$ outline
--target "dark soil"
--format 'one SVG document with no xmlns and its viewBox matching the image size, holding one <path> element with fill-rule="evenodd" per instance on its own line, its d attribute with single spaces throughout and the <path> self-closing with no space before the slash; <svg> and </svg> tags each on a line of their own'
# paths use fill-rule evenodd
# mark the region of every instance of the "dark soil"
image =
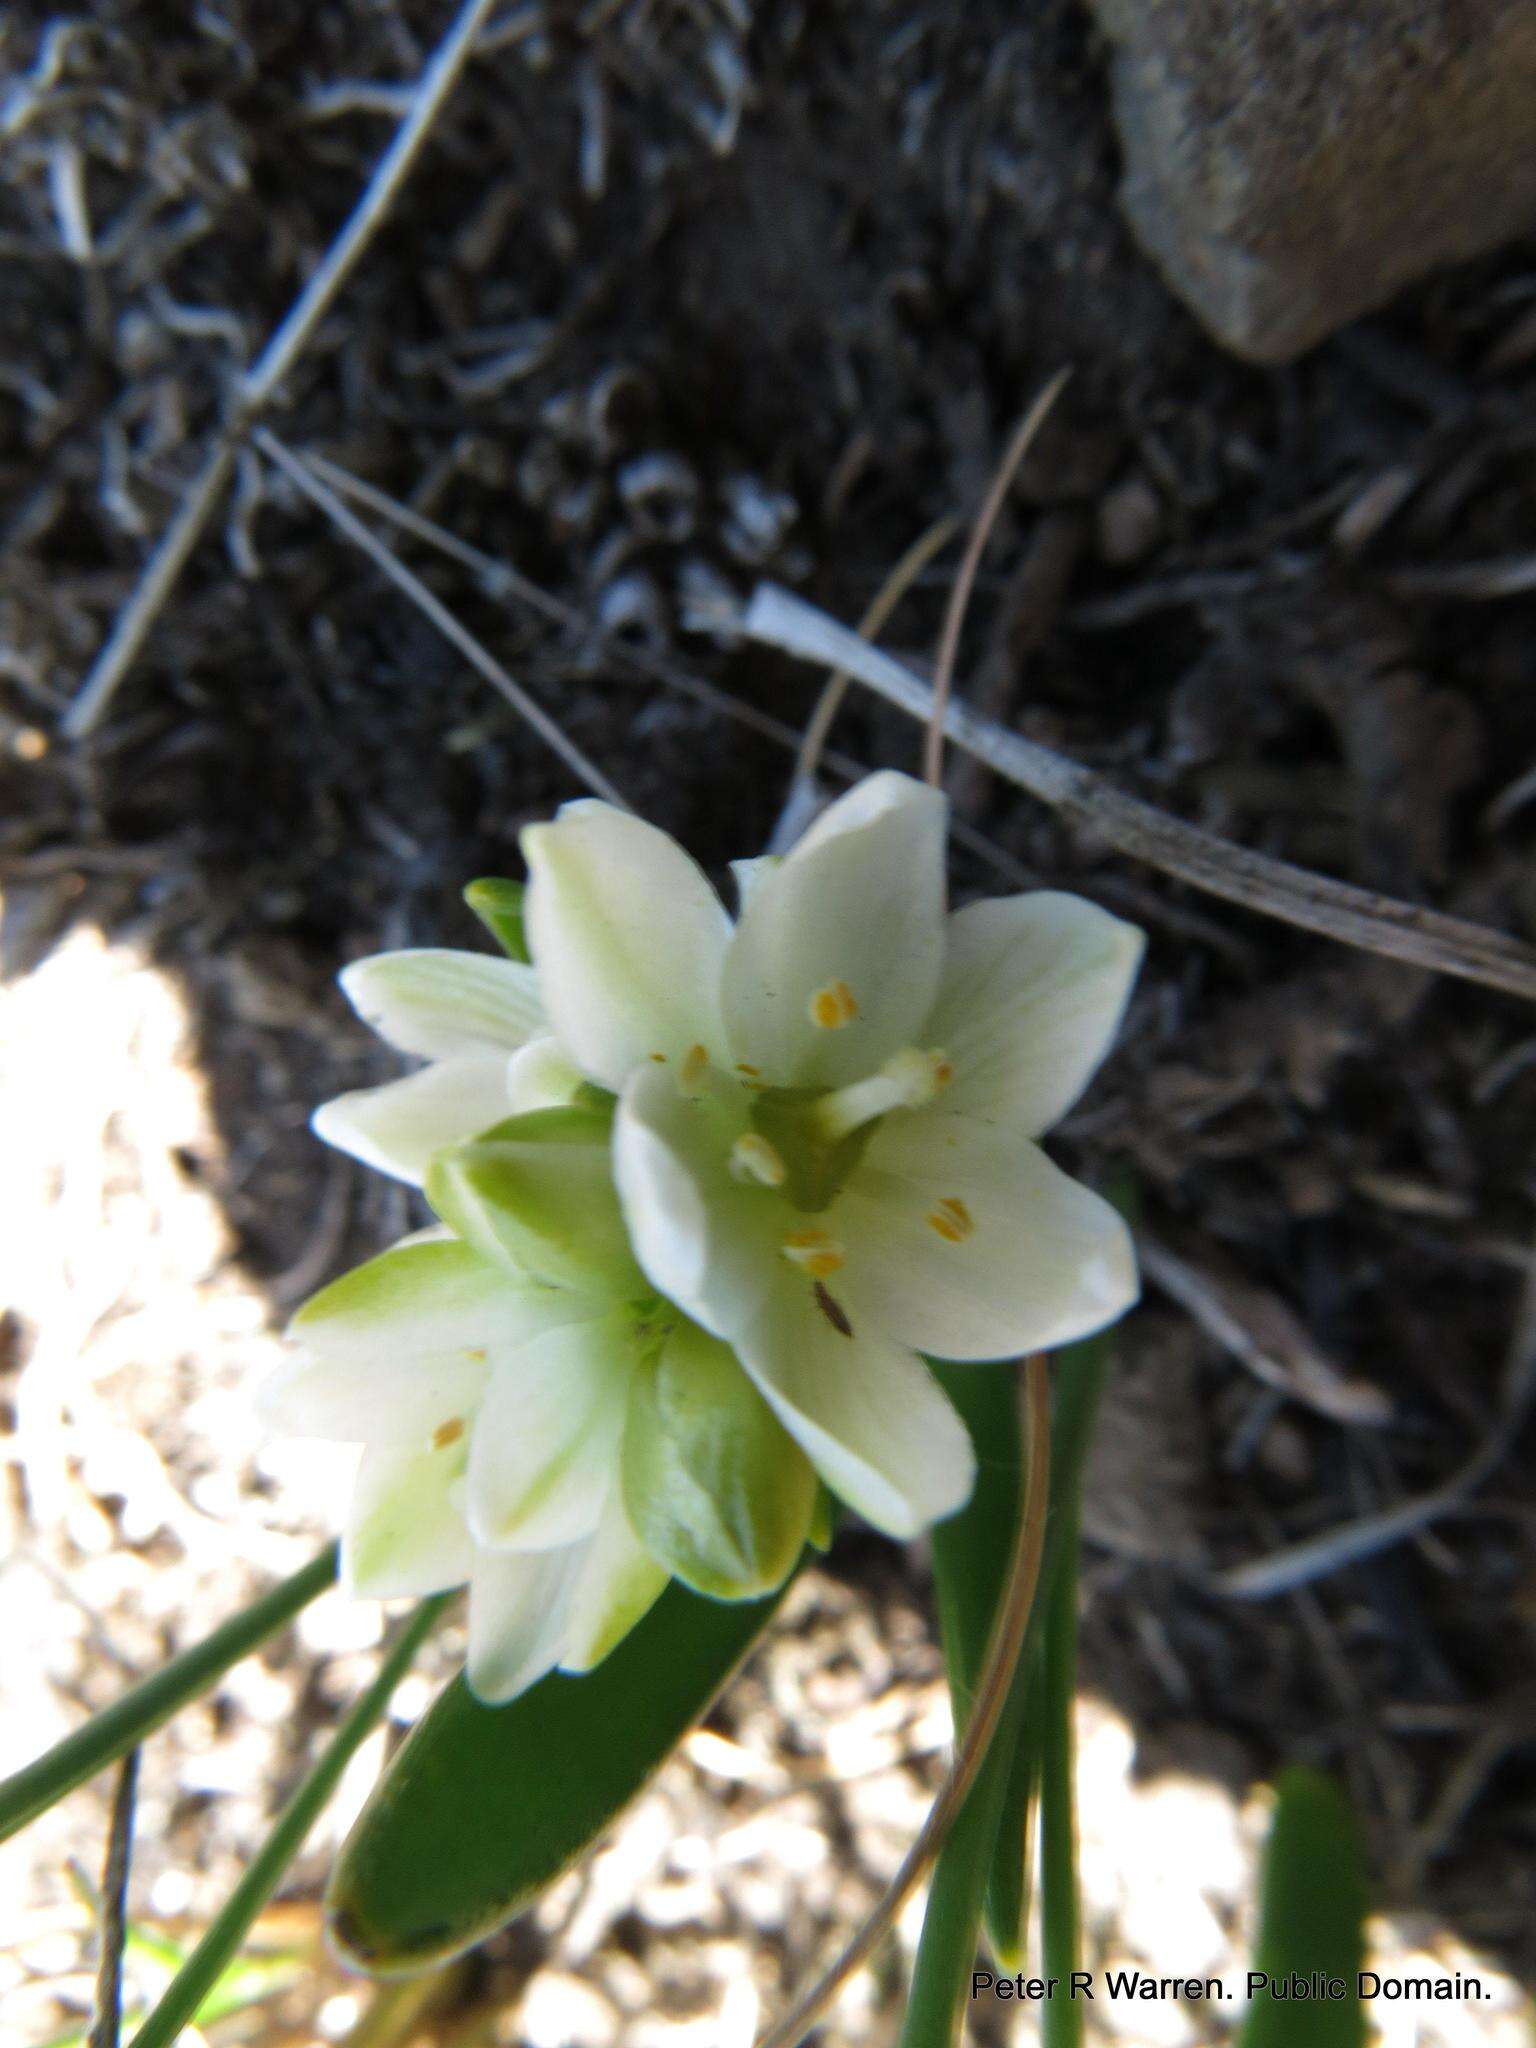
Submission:
<svg viewBox="0 0 1536 2048">
<path fill-rule="evenodd" d="M 1536 247 L 1437 279 L 1286 371 L 1256 372 L 1223 357 L 1170 299 L 1120 223 L 1099 53 L 1076 4 L 761 5 L 572 7 L 473 66 L 385 229 L 302 362 L 272 423 L 737 699 L 801 725 L 818 678 L 700 631 L 685 601 L 710 574 L 739 594 L 766 572 L 853 621 L 919 532 L 974 505 L 1023 405 L 1065 363 L 1074 380 L 992 544 L 961 682 L 1002 718 L 1238 842 L 1536 937 L 1530 791 L 1512 787 L 1536 758 L 1536 596 L 1435 596 L 1431 571 L 1536 549 Z M 473 941 L 462 883 L 517 868 L 517 829 L 575 791 L 568 774 L 398 594 L 253 456 L 97 736 L 72 751 L 52 728 L 214 433 L 231 386 L 336 231 L 392 127 L 388 111 L 326 107 L 339 82 L 413 81 L 446 20 L 439 0 L 309 7 L 220 0 L 198 11 L 118 5 L 74 31 L 59 76 L 10 135 L 0 210 L 0 852 L 6 972 L 21 973 L 81 918 L 145 943 L 195 1001 L 227 1151 L 203 1163 L 277 1305 L 401 1227 L 398 1199 L 358 1174 L 339 1213 L 306 1118 L 315 1101 L 389 1071 L 331 987 L 344 959 L 387 944 Z M 1063 1137 L 1062 1155 L 1094 1179 L 1131 1164 L 1149 1228 L 1199 1273 L 1390 1399 L 1386 1424 L 1342 1423 L 1261 1384 L 1160 1292 L 1125 1327 L 1086 1561 L 1086 1679 L 1133 1715 L 1146 1755 L 1243 1781 L 1299 1757 L 1341 1768 L 1368 1822 L 1385 1901 L 1425 1903 L 1536 1982 L 1536 1584 L 1528 1442 L 1433 1533 L 1262 1603 L 1222 1598 L 1212 1572 L 1444 1482 L 1492 1432 L 1531 1239 L 1536 1023 L 1515 1000 L 1431 979 L 1212 903 L 1069 836 L 1044 809 L 957 765 L 962 812 L 1021 866 L 1145 922 L 1152 951 L 1121 1054 Z M 626 794 L 715 868 L 763 842 L 783 800 L 789 756 L 760 734 L 633 675 L 596 633 L 567 634 L 407 540 L 404 553 Z M 836 740 L 864 762 L 914 766 L 918 735 L 893 713 L 853 700 Z M 77 149 L 96 259 L 65 254 L 49 172 Z M 927 658 L 952 556 L 902 605 L 889 640 Z M 676 529 L 660 530 L 630 464 L 674 456 L 689 482 Z M 3 42 L 14 77 L 34 65 L 44 24 L 14 15 Z M 999 886 L 980 857 L 956 852 L 957 894 Z M 746 96 L 734 135 L 720 110 L 733 66 Z M 850 1541 L 842 1568 L 861 1581 L 871 1552 Z M 1466 1755 L 1492 1759 L 1446 1800 Z"/>
</svg>

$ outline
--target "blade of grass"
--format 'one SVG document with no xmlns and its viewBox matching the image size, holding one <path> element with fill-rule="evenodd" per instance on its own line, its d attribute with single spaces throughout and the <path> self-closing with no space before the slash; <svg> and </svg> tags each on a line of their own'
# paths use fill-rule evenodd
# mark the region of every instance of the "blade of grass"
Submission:
<svg viewBox="0 0 1536 2048">
<path fill-rule="evenodd" d="M 1067 1987 L 1079 1965 L 1079 1929 L 1076 1819 L 1074 1789 L 1075 1744 L 1073 1726 L 1077 1637 L 1076 1516 L 1072 1505 L 1062 1503 L 1061 1517 L 1073 1519 L 1072 1548 L 1066 1568 L 1057 1571 L 1046 1597 L 1038 1693 L 1040 1724 L 1039 1842 L 1042 1975 Z M 1082 2038 L 1082 2008 L 1075 1998 L 1057 1995 L 1041 2006 L 1041 2048 L 1079 2048 Z"/>
<path fill-rule="evenodd" d="M 1030 1839 L 1036 1798 L 1041 1794 L 1047 1720 L 1050 1709 L 1042 1648 L 1058 1589 L 1065 1580 L 1075 1613 L 1081 1491 L 1085 1463 L 1113 1350 L 1112 1334 L 1106 1332 L 1060 1351 L 1053 1361 L 1054 1409 L 1050 1517 L 1047 1529 L 1038 1636 L 1042 1649 L 1031 1676 L 1031 1699 L 1018 1737 L 1016 1769 L 1011 1773 L 1000 1813 L 995 1858 L 987 1895 L 986 1926 L 989 1944 L 1002 1963 L 1014 1965 L 1024 1950 L 1029 1887 Z"/>
<path fill-rule="evenodd" d="M 936 1527 L 932 1540 L 935 1594 L 957 1734 L 965 1727 L 1014 1542 L 1020 1506 L 1022 1435 L 1011 1375 L 1005 1368 L 928 1362 L 966 1423 L 976 1451 L 977 1480 L 967 1507 Z M 940 2048 L 957 2040 L 967 1981 L 977 1950 L 983 1900 L 1024 1700 L 1024 1688 L 1015 1682 L 980 1774 L 936 1862 L 925 1911 L 902 2036 L 902 2048 Z"/>
<path fill-rule="evenodd" d="M 298 1572 L 278 1584 L 197 1644 L 162 1667 L 36 1760 L 0 1782 L 0 1841 L 4 1841 L 92 1776 L 126 1754 L 304 1608 L 336 1578 L 337 1552 L 333 1544 Z"/>
<path fill-rule="evenodd" d="M 319 1760 L 287 1804 L 263 1846 L 226 1903 L 133 2039 L 133 2048 L 170 2048 L 237 1954 L 258 1915 L 303 1844 L 309 1830 L 334 1791 L 349 1761 L 387 1708 L 392 1693 L 451 1596 L 442 1594 L 421 1604 L 391 1645 L 372 1684 L 349 1712 Z"/>
<path fill-rule="evenodd" d="M 1016 1687 L 1003 1713 L 983 1768 L 938 1858 L 929 1891 L 899 2048 L 952 2048 L 959 2040 L 969 1978 L 976 1960 L 982 1912 L 1002 1804 L 1024 1702 L 1023 1687 Z"/>
<path fill-rule="evenodd" d="M 1360 2048 L 1365 2038 L 1364 2010 L 1358 1995 L 1367 1889 L 1358 1831 L 1347 1798 L 1330 1777 L 1307 1767 L 1292 1767 L 1277 1781 L 1277 1803 L 1264 1858 L 1259 1937 L 1252 1967 L 1268 1979 L 1255 1996 L 1239 2038 L 1239 2048 Z M 1334 1978 L 1346 1988 L 1340 1999 L 1274 1996 L 1271 1989 L 1293 1975 L 1310 1985 L 1317 1976 Z"/>
</svg>

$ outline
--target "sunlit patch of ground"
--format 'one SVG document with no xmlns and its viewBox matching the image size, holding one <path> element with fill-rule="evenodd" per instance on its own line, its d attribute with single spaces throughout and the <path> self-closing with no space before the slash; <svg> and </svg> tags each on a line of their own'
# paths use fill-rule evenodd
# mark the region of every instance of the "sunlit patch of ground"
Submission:
<svg viewBox="0 0 1536 2048">
<path fill-rule="evenodd" d="M 0 1750 L 8 1766 L 37 1751 L 238 1605 L 259 1584 L 304 1562 L 328 1530 L 345 1474 L 334 1450 L 264 1441 L 247 1396 L 279 1353 L 268 1301 L 241 1275 L 211 1186 L 222 1163 L 176 988 L 129 949 L 78 930 L 32 976 L 0 993 L 0 1279 L 10 1314 L 2 1389 L 9 1408 L 0 1597 Z M 407 2001 L 376 2040 L 523 2044 L 523 2048 L 742 2048 L 857 1921 L 895 1870 L 938 1783 L 949 1732 L 947 1700 L 924 1614 L 897 1585 L 878 1608 L 830 1578 L 811 1576 L 796 1590 L 770 1647 L 589 1864 L 549 1893 L 528 1940 L 502 1945 L 481 1973 L 444 1980 L 414 2019 Z M 382 1615 L 332 1595 L 151 1742 L 144 1756 L 130 1910 L 144 1933 L 186 1940 L 225 1896 L 299 1770 L 369 1670 Z M 1087 1965 L 1224 1978 L 1240 1988 L 1252 1940 L 1254 1875 L 1266 1808 L 1201 1777 L 1137 1778 L 1134 1732 L 1106 1706 L 1080 1704 L 1079 1761 Z M 0 1856 L 0 2045 L 31 2048 L 86 2024 L 95 1964 L 90 1888 L 101 1865 L 108 1787 L 80 1790 Z M 315 1902 L 330 1855 L 386 1758 L 383 1731 L 366 1746 L 260 1933 L 290 1988 L 212 2030 L 214 2044 L 343 2041 L 368 2022 L 374 1992 L 324 1959 Z M 1532 2011 L 1515 1986 L 1426 1922 L 1372 1924 L 1372 1964 L 1390 1975 L 1477 1972 L 1486 1996 L 1477 2007 L 1376 2006 L 1371 2014 L 1385 2048 L 1508 2048 L 1528 2039 Z M 1099 2003 L 1088 2015 L 1090 2039 L 1129 2048 L 1172 2048 L 1231 2037 L 1241 2005 Z M 894 2040 L 904 1971 L 889 1954 L 847 1986 L 825 2038 L 849 2048 Z M 393 1704 L 395 1730 L 418 1717 L 460 1646 L 450 1629 Z M 984 2002 L 973 2019 L 979 2042 L 1033 2037 L 1031 2015 Z M 130 1990 L 153 1993 L 162 1967 L 140 1949 L 129 1956 Z M 908 1964 L 921 1914 L 905 1914 L 898 1943 Z"/>
</svg>

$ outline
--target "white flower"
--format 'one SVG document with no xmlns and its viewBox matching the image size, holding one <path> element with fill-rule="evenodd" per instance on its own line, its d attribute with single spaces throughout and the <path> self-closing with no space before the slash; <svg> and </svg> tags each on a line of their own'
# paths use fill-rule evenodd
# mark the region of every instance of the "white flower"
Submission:
<svg viewBox="0 0 1536 2048">
<path fill-rule="evenodd" d="M 814 1474 L 883 1530 L 906 1537 L 964 1504 L 975 1470 L 970 1438 L 922 1358 L 1003 1359 L 1082 1337 L 1124 1312 L 1138 1288 L 1130 1237 L 1113 1209 L 1053 1166 L 1036 1141 L 1074 1102 L 1111 1043 L 1142 953 L 1140 932 L 1083 900 L 1046 891 L 944 911 L 944 799 L 906 777 L 879 773 L 832 806 L 786 858 L 737 863 L 741 913 L 734 925 L 696 864 L 664 833 L 604 803 L 578 802 L 524 835 L 530 965 L 438 950 L 383 955 L 346 970 L 348 996 L 395 1046 L 429 1063 L 407 1079 L 328 1103 L 315 1119 L 322 1136 L 425 1189 L 454 1238 L 407 1243 L 318 1296 L 295 1325 L 308 1349 L 268 1396 L 282 1426 L 367 1443 L 344 1552 L 349 1581 L 362 1593 L 410 1592 L 471 1580 L 471 1683 L 504 1698 L 555 1662 L 584 1669 L 642 1613 L 669 1573 L 719 1597 L 748 1597 L 778 1583 L 800 1552 L 814 1512 Z M 517 942 L 516 891 L 506 884 L 504 935 Z"/>
<path fill-rule="evenodd" d="M 730 1347 L 828 1485 L 886 1532 L 907 1536 L 963 1504 L 974 1476 L 970 1439 L 919 1355 L 995 1360 L 1076 1340 L 1119 1316 L 1137 1295 L 1135 1260 L 1125 1225 L 1109 1205 L 1056 1169 L 1034 1141 L 1069 1109 L 1110 1046 L 1141 956 L 1142 934 L 1088 902 L 1052 891 L 978 903 L 944 916 L 945 800 L 906 776 L 877 773 L 830 807 L 786 858 L 737 864 L 742 910 L 734 928 L 701 871 L 666 834 L 601 802 L 579 801 L 522 836 L 530 877 L 525 917 L 540 1001 L 560 1051 L 589 1081 L 618 1094 L 613 1165 L 634 1252 L 652 1286 Z"/>
<path fill-rule="evenodd" d="M 517 961 L 455 950 L 422 948 L 371 956 L 344 969 L 339 980 L 354 1009 L 396 1050 L 429 1062 L 418 1071 L 380 1086 L 345 1094 L 320 1106 L 311 1121 L 324 1141 L 391 1175 L 420 1186 L 433 1154 L 514 1114 L 568 1101 L 581 1081 L 548 1032 L 534 969 Z"/>
<path fill-rule="evenodd" d="M 364 1597 L 418 1595 L 470 1583 L 468 1679 L 482 1699 L 508 1700 L 553 1667 L 587 1670 L 645 1613 L 672 1574 L 716 1597 L 751 1598 L 779 1585 L 802 1553 L 816 1505 L 815 1475 L 724 1345 L 655 1297 L 632 1261 L 608 1170 L 609 1120 L 604 1112 L 568 1107 L 510 1120 L 479 1141 L 442 1154 L 431 1172 L 432 1199 L 459 1229 L 414 1236 L 320 1292 L 294 1319 L 295 1354 L 261 1390 L 265 1416 L 286 1431 L 364 1444 L 342 1544 L 343 1582 Z"/>
</svg>

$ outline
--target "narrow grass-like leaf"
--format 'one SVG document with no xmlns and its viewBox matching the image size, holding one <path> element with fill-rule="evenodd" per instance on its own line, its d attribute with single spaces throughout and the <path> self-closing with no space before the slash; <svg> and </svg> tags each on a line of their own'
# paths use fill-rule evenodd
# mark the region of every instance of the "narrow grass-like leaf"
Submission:
<svg viewBox="0 0 1536 2048">
<path fill-rule="evenodd" d="M 758 1601 L 730 1603 L 703 1598 L 673 1583 L 646 1617 L 589 1674 L 553 1674 L 504 1707 L 489 1707 L 476 1700 L 461 1677 L 450 1684 L 406 1743 L 343 1846 L 328 1891 L 327 1914 L 332 1941 L 348 1960 L 379 1975 L 407 1971 L 448 1959 L 505 1924 L 588 1849 L 700 1718 L 771 1617 L 783 1591 Z"/>
<path fill-rule="evenodd" d="M 264 1844 L 224 1906 L 135 2035 L 131 2048 L 168 2048 L 195 2017 L 236 1956 L 248 1932 L 301 1847 L 311 1827 L 332 1794 L 348 1763 L 387 1708 L 391 1695 L 451 1596 L 441 1595 L 420 1605 L 390 1646 L 371 1685 L 346 1716 L 322 1756 L 287 1804 Z"/>
<path fill-rule="evenodd" d="M 40 1757 L 0 1783 L 0 1841 L 5 1840 L 82 1783 L 138 1745 L 183 1706 L 207 1690 L 230 1666 L 249 1654 L 335 1580 L 338 1556 L 334 1545 L 215 1630 L 208 1638 L 173 1659 Z"/>
<path fill-rule="evenodd" d="M 1062 1523 L 1071 1515 L 1071 1549 L 1047 1588 L 1038 1674 L 1039 1752 L 1040 1915 L 1042 1975 L 1067 1987 L 1080 1963 L 1073 1711 L 1075 1695 L 1077 1633 L 1076 1502 L 1061 1506 Z M 1082 2039 L 1082 2009 L 1076 1998 L 1054 1996 L 1041 2009 L 1042 2048 L 1077 2048 Z"/>
<path fill-rule="evenodd" d="M 1010 1365 L 956 1365 L 929 1359 L 929 1366 L 966 1424 L 975 1446 L 978 1473 L 970 1499 L 960 1511 L 937 1524 L 932 1535 L 934 1589 L 956 1728 L 962 1730 L 969 1716 L 974 1686 L 1002 1590 L 1020 1506 L 1022 1447 L 1015 1373 Z"/>
<path fill-rule="evenodd" d="M 1067 1580 L 1070 1611 L 1075 1615 L 1081 1492 L 1084 1467 L 1113 1350 L 1113 1335 L 1107 1332 L 1063 1349 L 1052 1358 L 1053 1416 L 1050 1512 L 1038 1610 L 1040 1619 L 1030 1632 L 1035 1645 L 1041 1645 L 1059 1582 Z M 1041 1657 L 1037 1656 L 1032 1672 L 1030 1700 L 1017 1737 L 1016 1758 L 1000 1811 L 995 1858 L 987 1895 L 986 1926 L 989 1944 L 1004 1966 L 1015 1968 L 1023 1953 L 1029 1900 L 1030 1846 L 1036 1802 L 1041 1786 L 1048 1705 Z"/>
<path fill-rule="evenodd" d="M 929 1362 L 968 1426 L 977 1455 L 977 1481 L 966 1507 L 934 1528 L 933 1551 L 935 1592 L 957 1731 L 965 1724 L 1012 1549 L 1020 1501 L 1022 1450 L 1014 1372 L 1006 1366 L 958 1366 Z M 983 1768 L 938 1858 L 930 1886 L 902 2035 L 902 2048 L 945 2048 L 958 2038 L 970 1973 L 975 1961 L 984 1896 L 1024 1703 L 1024 1686 L 1016 1679 Z"/>
<path fill-rule="evenodd" d="M 1363 2048 L 1366 2018 L 1358 1995 L 1367 1889 L 1357 1825 L 1345 1795 L 1330 1777 L 1307 1767 L 1292 1767 L 1277 1780 L 1277 1803 L 1264 1859 L 1258 1946 L 1251 1968 L 1269 1979 L 1252 1999 L 1238 2048 Z M 1317 1974 L 1337 1980 L 1345 1990 L 1341 1999 L 1275 1998 L 1271 1990 L 1292 1976 L 1311 1981 Z"/>
</svg>

